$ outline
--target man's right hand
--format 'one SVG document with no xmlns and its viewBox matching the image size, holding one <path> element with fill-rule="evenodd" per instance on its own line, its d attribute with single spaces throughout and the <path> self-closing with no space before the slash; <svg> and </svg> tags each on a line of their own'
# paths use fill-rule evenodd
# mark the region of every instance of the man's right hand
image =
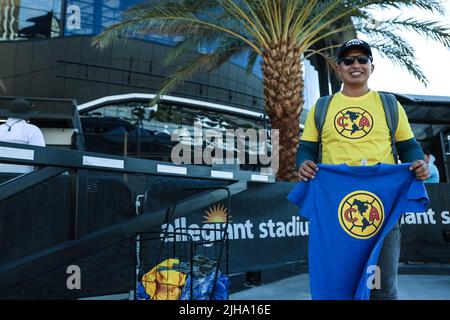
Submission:
<svg viewBox="0 0 450 320">
<path fill-rule="evenodd" d="M 308 179 L 314 179 L 316 173 L 319 169 L 318 167 L 313 161 L 309 160 L 305 160 L 299 167 L 298 171 L 299 177 L 300 179 L 304 181 L 308 181 Z"/>
</svg>

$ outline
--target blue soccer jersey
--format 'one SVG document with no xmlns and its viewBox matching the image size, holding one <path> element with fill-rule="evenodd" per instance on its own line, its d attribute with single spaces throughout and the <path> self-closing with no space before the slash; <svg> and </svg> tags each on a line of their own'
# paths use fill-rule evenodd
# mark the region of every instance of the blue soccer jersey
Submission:
<svg viewBox="0 0 450 320">
<path fill-rule="evenodd" d="M 423 212 L 428 202 L 427 192 L 422 181 L 416 179 L 414 172 L 409 170 L 410 164 L 379 164 L 371 166 L 349 166 L 345 164 L 335 165 L 321 164 L 315 178 L 305 182 L 299 182 L 289 194 L 288 199 L 300 207 L 299 214 L 310 220 L 309 247 L 309 264 L 310 286 L 312 299 L 369 299 L 371 292 L 366 282 L 373 273 L 373 268 L 377 263 L 383 240 L 396 224 L 402 214 L 406 212 Z"/>
</svg>

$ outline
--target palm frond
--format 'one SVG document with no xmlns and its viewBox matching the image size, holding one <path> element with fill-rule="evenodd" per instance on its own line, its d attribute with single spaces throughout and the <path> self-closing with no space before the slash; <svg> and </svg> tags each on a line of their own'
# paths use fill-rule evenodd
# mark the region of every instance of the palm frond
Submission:
<svg viewBox="0 0 450 320">
<path fill-rule="evenodd" d="M 317 15 L 313 17 L 309 23 L 302 28 L 302 33 L 297 40 L 297 41 L 302 49 L 303 50 L 307 49 L 310 45 L 310 41 L 312 41 L 317 35 L 333 26 L 337 22 L 343 19 L 343 18 L 351 16 L 352 13 L 357 12 L 359 8 L 363 7 L 363 5 L 356 6 L 350 7 L 344 6 L 340 8 L 340 10 L 335 9 L 340 5 L 344 5 L 340 2 L 336 1 L 325 1 L 320 5 L 323 6 Z"/>
<path fill-rule="evenodd" d="M 377 25 L 370 25 L 373 18 L 367 9 L 412 8 L 443 14 L 444 9 L 441 1 L 437 0 L 162 0 L 147 2 L 133 7 L 124 13 L 123 21 L 108 28 L 92 41 L 95 46 L 102 48 L 122 38 L 152 34 L 184 37 L 184 41 L 178 44 L 163 61 L 167 64 L 186 54 L 197 50 L 200 45 L 207 44 L 214 52 L 195 59 L 193 65 L 208 60 L 209 70 L 213 69 L 240 52 L 249 51 L 247 72 L 252 69 L 258 57 L 282 43 L 288 42 L 309 57 L 315 54 L 322 56 L 326 61 L 332 56 L 336 41 L 343 34 L 363 33 L 370 38 L 369 42 L 385 56 L 408 70 L 411 74 L 422 82 L 426 82 L 425 76 L 414 62 L 414 47 L 403 39 L 399 30 L 412 31 L 450 48 L 450 32 L 449 27 L 434 21 L 422 21 L 413 18 L 405 19 L 399 17 L 378 22 Z M 180 69 L 181 75 L 189 75 L 193 69 L 186 66 Z M 172 78 L 165 85 L 177 82 Z"/>
<path fill-rule="evenodd" d="M 204 29 L 198 31 L 195 35 L 188 37 L 183 41 L 179 43 L 171 50 L 168 53 L 163 60 L 163 65 L 167 66 L 177 59 L 185 54 L 193 53 L 197 51 L 199 47 L 205 45 L 211 48 L 215 47 L 214 51 L 220 50 L 223 46 L 224 43 L 231 43 L 236 44 L 238 41 L 227 35 L 219 34 L 215 32 L 208 29 Z M 244 42 L 238 42 L 242 47 L 246 47 Z"/>
<path fill-rule="evenodd" d="M 404 29 L 415 32 L 427 38 L 431 39 L 440 43 L 447 47 L 450 47 L 450 30 L 448 26 L 441 25 L 440 23 L 433 21 L 423 21 L 417 20 L 413 18 L 401 19 L 398 17 L 386 20 L 382 24 L 390 26 L 394 29 Z"/>
<path fill-rule="evenodd" d="M 416 8 L 431 12 L 436 13 L 443 15 L 446 13 L 442 5 L 442 1 L 438 0 L 379 0 L 375 1 L 371 1 L 370 5 L 365 7 L 370 7 L 370 6 L 383 9 L 396 8 L 394 9 L 412 8 Z M 361 1 L 355 0 L 354 3 L 361 3 Z"/>
<path fill-rule="evenodd" d="M 414 56 L 415 52 L 414 48 L 409 43 L 404 40 L 398 35 L 391 31 L 379 27 L 373 28 L 365 26 L 358 27 L 359 32 L 363 33 L 371 38 L 373 43 L 380 43 L 387 40 L 393 45 L 397 47 L 398 51 L 405 55 L 410 56 Z"/>
<path fill-rule="evenodd" d="M 193 34 L 200 28 L 206 28 L 218 32 L 227 34 L 244 42 L 255 51 L 262 53 L 260 49 L 254 42 L 251 37 L 244 35 L 242 31 L 236 28 L 232 28 L 213 19 L 203 19 L 198 17 L 188 8 L 176 6 L 170 3 L 171 5 L 151 7 L 135 6 L 125 14 L 126 19 L 105 29 L 106 30 L 94 38 L 92 44 L 96 47 L 103 48 L 113 43 L 121 37 L 131 36 L 139 34 L 144 34 L 151 30 L 156 32 L 158 27 L 161 34 L 170 34 L 175 31 L 179 32 L 184 26 L 186 34 Z"/>
<path fill-rule="evenodd" d="M 323 42 L 321 41 L 332 39 L 338 35 L 348 31 L 355 31 L 355 28 L 353 24 L 347 24 L 345 25 L 340 27 L 332 28 L 325 30 L 322 32 L 317 36 L 315 38 L 308 42 L 308 47 L 310 48 L 317 44 L 318 43 Z"/>
<path fill-rule="evenodd" d="M 252 73 L 259 56 L 256 52 L 252 51 L 250 51 L 248 56 L 247 59 L 246 75 L 248 76 Z"/>
<path fill-rule="evenodd" d="M 307 21 L 314 10 L 318 0 L 312 0 L 305 3 L 301 1 L 298 2 L 297 13 L 297 18 L 293 21 L 291 26 L 290 29 L 290 33 L 296 35 L 300 34 L 302 26 L 304 26 L 306 22 Z"/>
<path fill-rule="evenodd" d="M 418 80 L 426 86 L 427 86 L 429 82 L 420 67 L 414 61 L 413 57 L 406 55 L 404 55 L 403 51 L 396 46 L 389 43 L 380 43 L 376 44 L 373 44 L 372 47 L 378 50 L 381 55 L 391 60 L 394 64 L 404 68 Z"/>
<path fill-rule="evenodd" d="M 335 70 L 337 65 L 336 61 L 334 57 L 329 55 L 328 52 L 332 49 L 336 49 L 334 48 L 339 47 L 339 45 L 335 45 L 331 46 L 325 47 L 324 48 L 317 50 L 309 49 L 305 51 L 305 59 L 308 59 L 314 55 L 318 55 L 321 56 L 330 68 L 330 70 Z"/>
<path fill-rule="evenodd" d="M 180 68 L 165 81 L 152 100 L 151 105 L 158 103 L 163 95 L 167 94 L 170 90 L 176 86 L 181 84 L 188 79 L 194 74 L 202 70 L 205 70 L 209 72 L 213 70 L 222 64 L 224 60 L 228 60 L 234 54 L 241 51 L 243 47 L 230 47 L 230 48 L 222 50 L 209 54 L 203 54 L 197 57 L 192 61 Z"/>
<path fill-rule="evenodd" d="M 219 0 L 219 2 L 229 14 L 237 20 L 243 28 L 245 28 L 249 34 L 251 34 L 255 42 L 258 43 L 259 47 L 269 48 L 268 44 L 270 40 L 270 37 L 265 28 L 263 28 L 259 20 L 260 19 L 255 19 L 254 13 L 247 1 L 243 0 L 243 4 L 247 5 L 247 9 L 250 9 L 248 13 L 239 7 L 239 5 L 232 0 Z"/>
</svg>

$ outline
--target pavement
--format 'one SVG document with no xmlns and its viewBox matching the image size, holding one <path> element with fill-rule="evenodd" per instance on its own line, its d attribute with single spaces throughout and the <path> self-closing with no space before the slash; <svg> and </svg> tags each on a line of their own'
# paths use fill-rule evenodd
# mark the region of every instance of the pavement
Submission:
<svg viewBox="0 0 450 320">
<path fill-rule="evenodd" d="M 400 263 L 399 268 L 398 283 L 400 300 L 450 300 L 450 264 L 432 263 Z M 229 297 L 230 300 L 311 300 L 309 281 L 309 275 L 303 271 L 298 270 L 298 273 L 291 273 L 291 276 L 275 281 L 246 289 L 232 293 Z M 81 300 L 127 300 L 133 296 L 131 291 L 130 293 L 84 298 Z"/>
<path fill-rule="evenodd" d="M 311 300 L 309 284 L 309 274 L 301 274 L 299 275 L 287 278 L 234 293 L 230 295 L 230 300 Z M 450 300 L 450 275 L 419 275 L 398 275 L 399 300 Z"/>
</svg>

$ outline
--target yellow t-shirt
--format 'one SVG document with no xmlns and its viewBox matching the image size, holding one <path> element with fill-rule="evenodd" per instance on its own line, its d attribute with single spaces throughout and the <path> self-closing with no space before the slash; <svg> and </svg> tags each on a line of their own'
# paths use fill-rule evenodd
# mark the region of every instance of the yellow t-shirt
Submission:
<svg viewBox="0 0 450 320">
<path fill-rule="evenodd" d="M 395 163 L 391 151 L 389 129 L 387 125 L 384 110 L 380 96 L 377 91 L 370 91 L 362 97 L 347 97 L 340 92 L 335 94 L 329 106 L 322 132 L 322 163 L 331 164 L 338 164 L 345 163 L 349 165 L 361 165 L 364 158 L 369 166 L 379 162 L 386 163 Z M 414 137 L 405 112 L 402 106 L 398 103 L 399 122 L 395 134 L 395 138 L 397 142 L 408 140 Z M 315 104 L 308 114 L 301 140 L 318 142 L 318 131 L 315 124 L 314 116 Z"/>
</svg>

